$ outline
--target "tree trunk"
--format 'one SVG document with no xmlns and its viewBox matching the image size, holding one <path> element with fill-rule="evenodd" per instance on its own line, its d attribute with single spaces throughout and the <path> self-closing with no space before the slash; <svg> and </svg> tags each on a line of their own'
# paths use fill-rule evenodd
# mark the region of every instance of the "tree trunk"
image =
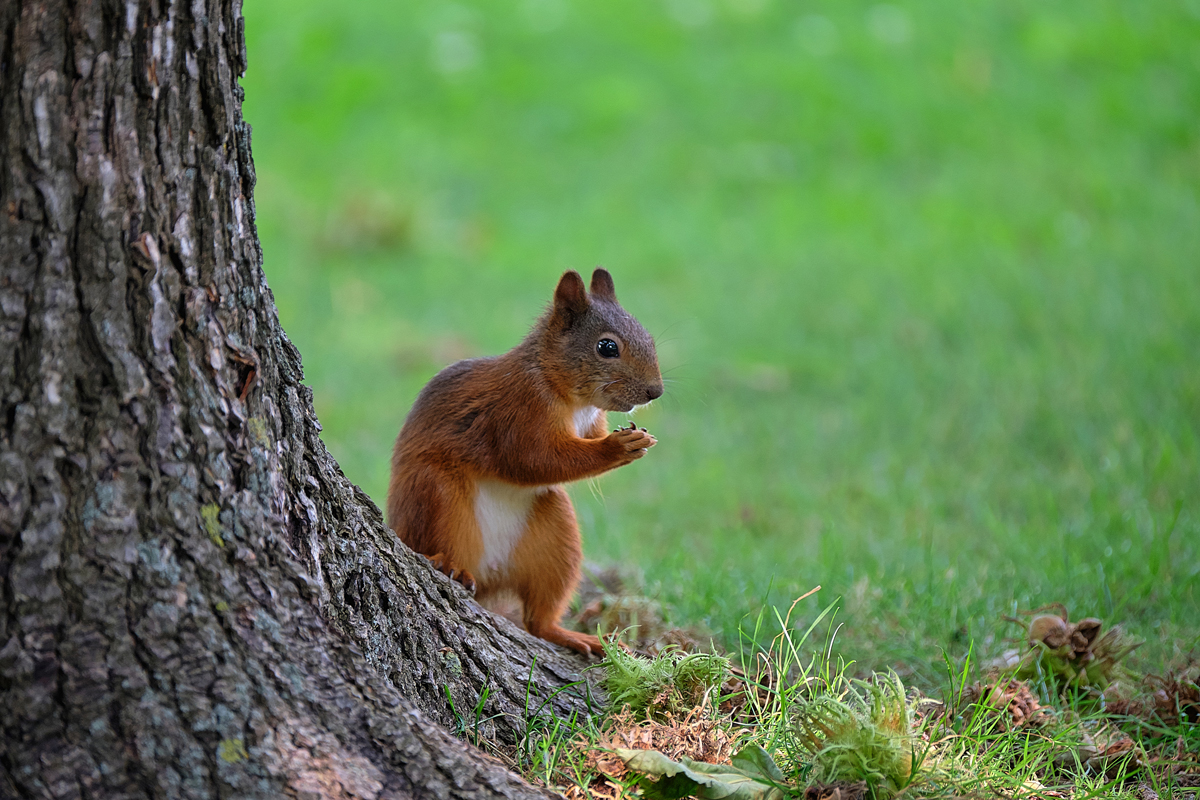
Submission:
<svg viewBox="0 0 1200 800">
<path fill-rule="evenodd" d="M 263 274 L 254 221 L 249 126 L 242 121 L 243 22 L 237 0 L 0 0 L 0 441 L 0 797 L 348 797 L 545 795 L 442 729 L 455 721 L 446 693 L 469 722 L 486 683 L 485 734 L 513 742 L 538 707 L 560 716 L 587 710 L 586 687 L 554 693 L 577 679 L 582 662 L 489 615 L 396 540 L 369 499 L 347 481 L 322 444 L 298 354 L 281 329 Z"/>
</svg>

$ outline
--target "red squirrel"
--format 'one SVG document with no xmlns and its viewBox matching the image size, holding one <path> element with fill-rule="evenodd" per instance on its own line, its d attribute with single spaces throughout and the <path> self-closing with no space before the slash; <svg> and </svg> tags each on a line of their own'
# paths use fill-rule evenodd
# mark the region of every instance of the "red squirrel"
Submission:
<svg viewBox="0 0 1200 800">
<path fill-rule="evenodd" d="M 663 385 L 653 340 L 639 322 L 619 305 L 610 272 L 596 269 L 587 292 L 579 272 L 565 271 L 556 287 L 553 303 L 519 345 L 501 356 L 463 360 L 444 368 L 425 386 L 408 415 L 395 443 L 387 504 L 389 525 L 406 545 L 428 557 L 433 566 L 473 591 L 482 604 L 519 600 L 524 627 L 535 636 L 586 654 L 602 652 L 598 637 L 564 629 L 558 623 L 577 585 L 582 557 L 581 540 L 572 503 L 561 484 L 593 477 L 643 457 L 657 439 L 635 425 L 608 433 L 606 411 L 628 412 L 663 395 Z"/>
</svg>

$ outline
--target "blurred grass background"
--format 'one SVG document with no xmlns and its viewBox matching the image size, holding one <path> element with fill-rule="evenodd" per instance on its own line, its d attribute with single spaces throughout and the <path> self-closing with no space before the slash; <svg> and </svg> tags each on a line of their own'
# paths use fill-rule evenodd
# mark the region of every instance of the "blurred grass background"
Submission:
<svg viewBox="0 0 1200 800">
<path fill-rule="evenodd" d="M 510 3 L 256 0 L 245 5 L 249 54 L 245 114 L 254 127 L 258 219 L 268 275 L 286 328 L 301 350 L 327 443 L 348 476 L 383 505 L 391 444 L 419 387 L 448 362 L 513 347 L 549 298 L 561 270 L 609 267 L 623 303 L 658 339 L 669 395 L 637 417 L 661 439 L 649 458 L 574 491 L 590 559 L 635 565 L 680 622 L 701 622 L 731 646 L 745 615 L 823 585 L 796 613 L 806 619 L 842 595 L 835 649 L 867 668 L 891 664 L 924 681 L 936 680 L 943 654 L 1000 650 L 1004 614 L 1056 600 L 1147 637 L 1139 662 L 1154 670 L 1198 647 L 1200 627 L 1200 2 L 785 2 L 781 0 L 515 0 Z"/>
</svg>

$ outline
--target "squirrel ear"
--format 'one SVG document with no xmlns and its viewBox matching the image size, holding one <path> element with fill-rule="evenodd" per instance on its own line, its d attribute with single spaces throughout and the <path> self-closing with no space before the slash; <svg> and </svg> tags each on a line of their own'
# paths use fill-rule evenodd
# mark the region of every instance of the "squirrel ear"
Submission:
<svg viewBox="0 0 1200 800">
<path fill-rule="evenodd" d="M 591 281 L 590 290 L 593 295 L 612 302 L 617 302 L 613 280 L 611 274 L 605 269 L 601 268 L 597 268 L 593 273 Z"/>
<path fill-rule="evenodd" d="M 589 303 L 582 278 L 575 270 L 569 270 L 563 274 L 556 288 L 554 298 L 554 309 L 555 315 L 561 317 L 563 322 L 569 325 L 578 316 L 582 314 L 587 310 Z"/>
</svg>

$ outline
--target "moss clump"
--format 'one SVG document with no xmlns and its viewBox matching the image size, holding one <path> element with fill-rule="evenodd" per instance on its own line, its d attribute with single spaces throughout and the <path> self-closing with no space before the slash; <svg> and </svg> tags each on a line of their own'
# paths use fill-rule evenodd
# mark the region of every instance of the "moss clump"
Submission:
<svg viewBox="0 0 1200 800">
<path fill-rule="evenodd" d="M 923 762 L 912 732 L 911 709 L 902 683 L 894 673 L 875 676 L 873 682 L 853 681 L 842 696 L 825 695 L 799 701 L 795 709 L 795 727 L 798 741 L 812 757 L 812 779 L 824 783 L 839 781 L 865 781 L 872 796 L 878 798 L 893 797 L 913 781 Z"/>
<path fill-rule="evenodd" d="M 604 685 L 609 697 L 610 711 L 616 712 L 627 705 L 635 715 L 660 718 L 667 713 L 682 714 L 703 703 L 705 696 L 718 690 L 729 674 L 729 660 L 723 656 L 707 653 L 683 653 L 673 649 L 664 651 L 653 658 L 647 658 L 628 653 L 614 642 L 604 642 L 606 656 Z"/>
</svg>

